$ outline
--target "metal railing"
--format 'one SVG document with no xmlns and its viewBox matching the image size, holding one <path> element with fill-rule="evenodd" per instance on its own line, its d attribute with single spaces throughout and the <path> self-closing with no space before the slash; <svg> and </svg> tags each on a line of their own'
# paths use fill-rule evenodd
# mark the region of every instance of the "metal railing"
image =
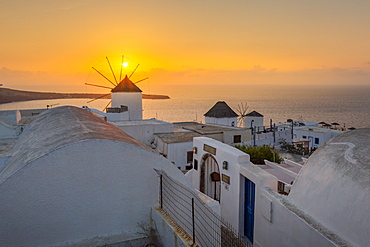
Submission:
<svg viewBox="0 0 370 247">
<path fill-rule="evenodd" d="M 212 210 L 211 208 L 203 204 L 203 203 L 196 192 L 176 181 L 169 176 L 162 170 L 160 171 L 156 170 L 160 177 L 160 193 L 159 198 L 161 209 L 165 211 L 177 225 L 191 237 L 194 244 L 193 246 L 221 246 L 250 247 L 253 245 L 238 234 L 233 227 Z"/>
</svg>

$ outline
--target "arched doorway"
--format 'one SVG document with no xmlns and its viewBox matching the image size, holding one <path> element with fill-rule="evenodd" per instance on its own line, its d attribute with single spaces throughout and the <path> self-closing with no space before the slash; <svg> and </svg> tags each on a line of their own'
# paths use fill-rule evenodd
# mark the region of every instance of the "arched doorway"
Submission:
<svg viewBox="0 0 370 247">
<path fill-rule="evenodd" d="M 218 201 L 220 201 L 221 186 L 220 179 L 220 172 L 218 164 L 215 158 L 210 154 L 205 154 L 202 160 L 201 168 L 200 181 L 200 190 L 201 192 Z"/>
</svg>

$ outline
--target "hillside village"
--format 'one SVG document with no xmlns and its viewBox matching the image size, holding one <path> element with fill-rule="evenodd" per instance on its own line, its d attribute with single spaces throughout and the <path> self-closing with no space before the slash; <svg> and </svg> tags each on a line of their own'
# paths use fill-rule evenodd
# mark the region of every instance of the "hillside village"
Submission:
<svg viewBox="0 0 370 247">
<path fill-rule="evenodd" d="M 223 101 L 216 102 L 204 115 L 204 123 L 194 122 L 181 122 L 171 123 L 158 120 L 142 118 L 142 91 L 127 76 L 111 90 L 112 105 L 104 112 L 86 107 L 81 108 L 66 106 L 47 109 L 0 111 L 0 210 L 2 217 L 0 225 L 0 237 L 4 246 L 259 246 L 367 246 L 370 229 L 368 207 L 370 203 L 369 141 L 370 129 L 355 130 L 333 129 L 313 122 L 291 121 L 284 123 L 271 123 L 266 127 L 264 116 L 255 111 L 238 114 Z M 276 150 L 280 150 L 282 142 L 317 150 L 310 156 L 306 155 L 300 160 L 293 160 L 291 155 L 280 164 L 265 160 L 264 164 L 253 164 L 249 155 L 235 148 L 234 145 L 261 146 L 266 145 Z"/>
</svg>

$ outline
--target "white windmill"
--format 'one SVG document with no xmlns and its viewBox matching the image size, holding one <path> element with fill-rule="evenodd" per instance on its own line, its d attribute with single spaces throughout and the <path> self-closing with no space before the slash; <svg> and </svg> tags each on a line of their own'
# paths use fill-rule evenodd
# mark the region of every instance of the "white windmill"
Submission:
<svg viewBox="0 0 370 247">
<path fill-rule="evenodd" d="M 143 79 L 134 82 L 130 80 L 130 79 L 137 69 L 140 64 L 138 64 L 130 75 L 130 76 L 125 75 L 125 76 L 122 80 L 122 67 L 127 67 L 128 63 L 124 61 L 124 56 L 122 56 L 122 65 L 120 71 L 119 78 L 119 82 L 116 77 L 109 60 L 107 56 L 106 59 L 114 79 L 114 81 L 109 79 L 95 68 L 92 67 L 96 72 L 108 81 L 114 86 L 112 87 L 98 85 L 89 83 L 85 83 L 86 85 L 104 88 L 111 89 L 110 93 L 106 94 L 87 102 L 89 103 L 98 99 L 103 98 L 111 94 L 111 100 L 105 108 L 107 117 L 109 121 L 134 120 L 142 120 L 142 92 L 140 88 L 136 86 L 136 84 L 149 78 L 147 77 Z M 108 106 L 111 102 L 111 107 L 108 108 Z"/>
</svg>

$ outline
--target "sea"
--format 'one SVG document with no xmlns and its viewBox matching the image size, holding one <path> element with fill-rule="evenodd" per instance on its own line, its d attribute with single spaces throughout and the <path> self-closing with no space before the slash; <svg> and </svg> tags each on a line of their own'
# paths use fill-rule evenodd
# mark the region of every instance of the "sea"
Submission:
<svg viewBox="0 0 370 247">
<path fill-rule="evenodd" d="M 143 115 L 144 119 L 154 118 L 169 122 L 176 122 L 191 121 L 204 122 L 204 114 L 218 101 L 224 101 L 235 111 L 242 106 L 248 105 L 247 112 L 254 110 L 264 115 L 265 126 L 269 125 L 270 119 L 275 123 L 284 122 L 288 119 L 331 123 L 336 122 L 343 127 L 370 128 L 370 85 L 263 85 L 144 85 L 142 93 L 168 95 L 170 99 L 161 100 L 143 99 Z M 0 104 L 0 110 L 46 108 L 47 104 L 53 107 L 68 105 L 80 107 L 85 106 L 102 110 L 106 107 L 110 100 L 101 98 L 88 104 L 89 99 L 53 99 L 51 100 L 38 100 Z"/>
</svg>

